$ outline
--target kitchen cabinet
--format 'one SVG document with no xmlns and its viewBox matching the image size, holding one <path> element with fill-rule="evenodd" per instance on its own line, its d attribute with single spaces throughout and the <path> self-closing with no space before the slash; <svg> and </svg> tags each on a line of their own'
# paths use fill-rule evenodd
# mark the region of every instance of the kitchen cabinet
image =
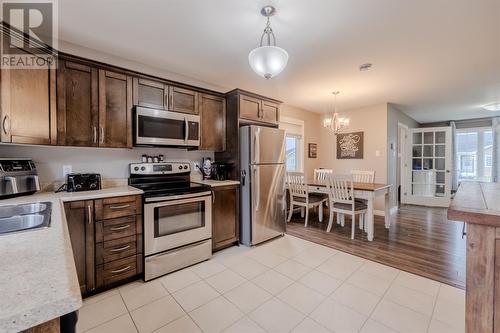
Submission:
<svg viewBox="0 0 500 333">
<path fill-rule="evenodd" d="M 86 201 L 81 201 L 69 202 L 64 204 L 67 223 L 70 236 L 74 259 L 81 292 L 84 294 L 93 291 L 95 287 L 95 226 L 93 218 L 94 216 L 94 203 L 91 199 Z"/>
<path fill-rule="evenodd" d="M 279 104 L 277 103 L 265 100 L 262 100 L 261 103 L 261 121 L 263 121 L 269 123 L 278 124 L 279 122 Z"/>
<path fill-rule="evenodd" d="M 133 78 L 133 104 L 138 106 L 147 107 L 158 109 L 168 110 L 168 106 L 169 96 L 168 86 L 161 82 L 157 81 L 150 80 L 142 78 Z"/>
<path fill-rule="evenodd" d="M 225 151 L 226 135 L 226 108 L 225 99 L 222 97 L 206 94 L 200 94 L 199 99 L 199 110 L 201 126 L 201 140 L 199 148 L 200 150 L 221 151 Z"/>
<path fill-rule="evenodd" d="M 61 60 L 58 65 L 57 74 L 58 114 L 57 112 L 58 124 L 58 144 L 62 145 L 91 147 L 92 146 L 98 146 L 99 140 L 98 123 L 99 119 L 98 100 L 98 69 L 90 66 L 68 61 Z"/>
<path fill-rule="evenodd" d="M 122 282 L 126 282 L 142 273 L 143 260 L 142 211 L 142 196 L 129 196 L 115 197 L 92 200 L 68 202 L 64 204 L 67 223 L 70 236 L 74 259 L 81 291 L 84 296 L 112 287 Z"/>
<path fill-rule="evenodd" d="M 239 94 L 239 114 L 241 119 L 272 124 L 278 124 L 279 120 L 279 103 L 261 98 L 256 97 L 243 94 Z"/>
<path fill-rule="evenodd" d="M 239 239 L 239 185 L 230 185 L 228 186 L 222 186 L 212 187 L 213 197 L 212 237 L 212 246 L 214 251 L 219 250 L 237 243 Z"/>
<path fill-rule="evenodd" d="M 100 69 L 99 72 L 99 147 L 110 147 L 119 148 L 132 147 L 132 77 L 124 74 L 108 70 Z"/>
<path fill-rule="evenodd" d="M 0 137 L 2 142 L 32 144 L 41 144 L 48 145 L 57 143 L 56 98 L 56 70 L 48 64 L 45 67 L 33 69 L 1 69 L 1 78 L 0 82 L 1 86 L 1 133 Z"/>
<path fill-rule="evenodd" d="M 169 86 L 169 96 L 170 100 L 169 105 L 169 110 L 176 112 L 181 112 L 185 113 L 198 114 L 198 92 L 188 89 L 178 87 L 174 86 Z"/>
</svg>

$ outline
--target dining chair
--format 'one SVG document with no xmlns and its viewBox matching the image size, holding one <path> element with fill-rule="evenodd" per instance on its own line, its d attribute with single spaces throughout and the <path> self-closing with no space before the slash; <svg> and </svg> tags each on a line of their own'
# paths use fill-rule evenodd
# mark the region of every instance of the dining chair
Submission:
<svg viewBox="0 0 500 333">
<path fill-rule="evenodd" d="M 375 171 L 363 170 L 351 170 L 351 174 L 353 177 L 353 181 L 357 183 L 368 183 L 373 184 L 375 180 Z M 359 228 L 363 230 L 367 227 L 364 224 L 364 222 L 360 220 L 359 224 Z M 367 204 L 367 202 L 365 199 L 361 199 L 357 198 L 356 201 L 363 202 L 361 203 Z"/>
<path fill-rule="evenodd" d="M 360 221 L 364 221 L 366 217 L 367 208 L 366 204 L 355 200 L 354 196 L 353 177 L 344 175 L 336 175 L 332 174 L 328 179 L 327 189 L 328 189 L 330 211 L 327 232 L 330 232 L 333 224 L 333 217 L 335 212 L 344 215 L 349 214 L 352 218 L 352 222 L 351 239 L 354 239 L 356 221 L 355 217 L 359 214 Z"/>
<path fill-rule="evenodd" d="M 319 169 L 314 169 L 314 180 L 319 180 L 323 181 L 326 180 L 327 177 L 333 173 L 333 170 L 331 169 L 325 169 L 321 168 Z"/>
<path fill-rule="evenodd" d="M 298 172 L 287 172 L 287 182 L 288 188 L 290 195 L 290 208 L 288 217 L 287 221 L 289 222 L 293 214 L 294 206 L 303 207 L 305 208 L 305 227 L 307 227 L 308 221 L 308 214 L 310 208 L 322 206 L 323 202 L 327 201 L 328 197 L 322 194 L 314 194 L 316 193 L 309 194 L 307 185 L 304 173 Z"/>
</svg>

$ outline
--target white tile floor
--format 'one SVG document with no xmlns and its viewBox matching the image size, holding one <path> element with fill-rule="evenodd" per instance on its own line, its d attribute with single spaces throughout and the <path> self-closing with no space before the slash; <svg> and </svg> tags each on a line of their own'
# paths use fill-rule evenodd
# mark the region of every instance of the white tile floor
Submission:
<svg viewBox="0 0 500 333">
<path fill-rule="evenodd" d="M 141 332 L 173 332 L 177 333 L 208 332 L 382 332 L 464 332 L 464 318 L 465 294 L 462 290 L 287 235 L 271 242 L 251 249 L 246 247 L 234 247 L 215 254 L 211 260 L 147 283 L 137 281 L 85 300 L 78 324 L 78 332 L 104 333 Z"/>
</svg>

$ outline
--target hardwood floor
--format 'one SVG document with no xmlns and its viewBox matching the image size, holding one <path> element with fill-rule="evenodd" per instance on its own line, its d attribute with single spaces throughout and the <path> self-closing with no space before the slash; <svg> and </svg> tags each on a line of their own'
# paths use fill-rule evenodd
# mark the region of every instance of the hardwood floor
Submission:
<svg viewBox="0 0 500 333">
<path fill-rule="evenodd" d="M 373 242 L 368 242 L 365 234 L 357 226 L 355 239 L 351 241 L 351 222 L 347 216 L 344 228 L 334 222 L 334 226 L 329 234 L 325 231 L 328 223 L 328 212 L 325 208 L 325 217 L 323 223 L 318 222 L 317 214 L 310 211 L 308 227 L 304 228 L 304 220 L 296 213 L 287 227 L 288 234 L 324 245 L 415 274 L 429 278 L 454 286 L 465 289 L 466 240 L 461 238 L 462 228 L 462 222 L 448 221 L 446 216 L 447 212 L 445 208 L 431 208 L 418 206 L 404 205 L 393 215 L 390 229 L 384 229 L 384 217 L 375 216 L 375 237 Z"/>
</svg>

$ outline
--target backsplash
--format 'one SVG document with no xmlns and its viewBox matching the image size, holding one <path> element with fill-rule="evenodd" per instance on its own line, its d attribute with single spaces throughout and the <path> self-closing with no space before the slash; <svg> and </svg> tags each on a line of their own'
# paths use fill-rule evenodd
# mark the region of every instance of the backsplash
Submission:
<svg viewBox="0 0 500 333">
<path fill-rule="evenodd" d="M 72 165 L 72 172 L 93 172 L 100 173 L 104 181 L 112 179 L 125 179 L 129 177 L 128 167 L 129 163 L 140 162 L 142 154 L 153 155 L 164 154 L 165 160 L 186 161 L 190 161 L 192 165 L 192 178 L 202 177 L 199 171 L 194 167 L 193 163 L 201 163 L 202 157 L 211 157 L 213 160 L 214 154 L 210 151 L 189 151 L 184 149 L 166 148 L 143 148 L 125 149 L 103 148 L 71 147 L 39 146 L 27 145 L 0 144 L 0 157 L 20 157 L 31 158 L 36 163 L 41 183 L 46 183 L 60 181 L 64 180 L 63 173 L 63 166 L 68 165 Z"/>
</svg>

